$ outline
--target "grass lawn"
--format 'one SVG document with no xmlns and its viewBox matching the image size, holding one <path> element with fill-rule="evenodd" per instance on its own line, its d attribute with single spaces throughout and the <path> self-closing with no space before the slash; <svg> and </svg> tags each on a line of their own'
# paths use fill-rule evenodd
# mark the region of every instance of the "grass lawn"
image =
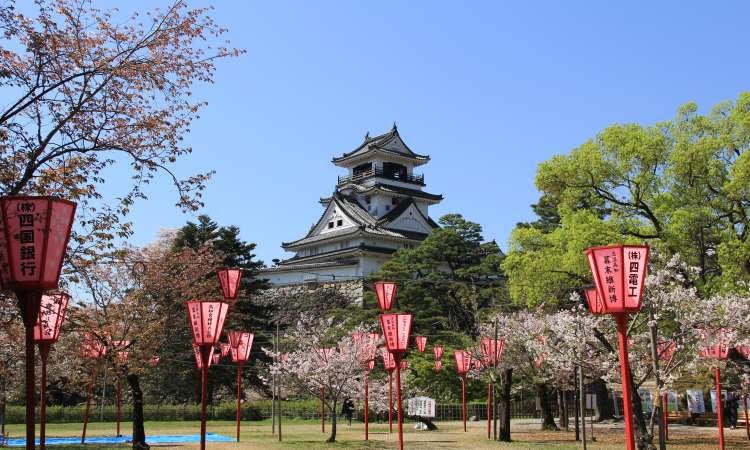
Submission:
<svg viewBox="0 0 750 450">
<path fill-rule="evenodd" d="M 370 442 L 363 442 L 363 424 L 355 422 L 351 428 L 339 423 L 336 445 L 323 442 L 327 436 L 320 432 L 320 423 L 309 421 L 285 421 L 283 425 L 283 442 L 279 443 L 277 437 L 271 433 L 271 421 L 243 422 L 241 443 L 207 443 L 207 449 L 244 449 L 251 450 L 296 449 L 397 449 L 397 435 L 387 433 L 387 424 L 370 424 Z M 468 432 L 464 434 L 461 422 L 438 422 L 439 430 L 433 432 L 415 431 L 412 423 L 405 424 L 405 448 L 418 449 L 581 449 L 582 444 L 574 442 L 574 432 L 541 432 L 538 428 L 538 422 L 532 419 L 513 420 L 512 431 L 513 443 L 500 443 L 486 440 L 486 430 L 484 422 L 470 422 Z M 716 429 L 711 428 L 671 425 L 668 447 L 674 449 L 708 450 L 718 448 Z M 589 443 L 588 448 L 594 450 L 619 450 L 624 448 L 622 424 L 595 426 L 596 443 Z M 199 422 L 147 422 L 146 427 L 147 434 L 199 434 Z M 48 424 L 46 433 L 50 437 L 78 436 L 81 431 L 81 424 Z M 744 429 L 725 430 L 728 449 L 750 448 Z M 235 432 L 235 422 L 217 421 L 207 423 L 208 431 L 232 437 Z M 87 436 L 113 436 L 115 427 L 114 423 L 91 423 Z M 126 449 L 127 445 L 106 445 L 64 446 L 49 446 L 49 449 L 71 450 Z M 197 449 L 199 444 L 162 444 L 152 448 Z M 7 427 L 12 437 L 22 437 L 24 432 L 23 425 L 11 425 Z M 131 425 L 125 421 L 122 426 L 123 434 L 129 434 Z M 329 432 L 330 423 L 326 423 Z"/>
</svg>

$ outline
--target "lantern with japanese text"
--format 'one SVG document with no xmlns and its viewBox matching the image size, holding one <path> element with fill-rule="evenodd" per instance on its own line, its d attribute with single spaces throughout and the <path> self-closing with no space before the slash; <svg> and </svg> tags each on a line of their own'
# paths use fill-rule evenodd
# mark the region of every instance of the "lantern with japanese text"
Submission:
<svg viewBox="0 0 750 450">
<path fill-rule="evenodd" d="M 435 369 L 434 369 L 436 374 L 439 373 L 442 366 L 442 361 L 440 360 L 435 360 Z"/>
<path fill-rule="evenodd" d="M 605 313 L 604 307 L 601 296 L 599 294 L 596 288 L 585 289 L 585 295 L 586 303 L 588 308 L 591 313 L 596 315 L 600 315 Z"/>
<path fill-rule="evenodd" d="M 443 346 L 435 346 L 434 345 L 433 350 L 435 357 L 436 360 L 440 360 L 442 358 L 443 352 L 444 351 Z"/>
<path fill-rule="evenodd" d="M 374 288 L 380 309 L 384 313 L 390 310 L 397 291 L 397 285 L 395 282 L 387 281 L 378 281 L 374 283 Z"/>
<path fill-rule="evenodd" d="M 420 353 L 422 353 L 425 351 L 427 342 L 427 337 L 425 336 L 415 336 L 415 343 L 417 348 Z"/>
<path fill-rule="evenodd" d="M 212 363 L 213 348 L 219 341 L 228 310 L 229 305 L 222 301 L 201 301 L 195 300 L 187 302 L 188 317 L 193 336 L 193 342 L 199 349 L 199 354 L 201 375 L 201 393 L 202 397 L 201 408 L 201 430 L 200 449 L 205 450 L 206 434 L 206 416 L 207 394 L 206 389 L 207 369 Z"/>
<path fill-rule="evenodd" d="M 389 399 L 388 418 L 389 426 L 389 433 L 392 433 L 392 421 L 393 399 L 392 391 L 393 381 L 393 372 L 396 368 L 397 364 L 393 354 L 387 350 L 384 346 L 381 350 L 381 359 L 382 359 L 385 371 L 388 373 L 389 381 L 389 387 L 388 391 Z"/>
<path fill-rule="evenodd" d="M 218 351 L 212 354 L 212 364 L 215 365 L 219 363 L 221 356 L 221 355 L 220 351 Z"/>
<path fill-rule="evenodd" d="M 230 343 L 226 342 L 222 342 L 219 344 L 220 354 L 221 352 L 221 357 L 224 357 L 228 355 L 230 351 Z"/>
<path fill-rule="evenodd" d="M 52 344 L 58 340 L 61 327 L 70 298 L 68 294 L 62 293 L 52 293 L 41 296 L 41 304 L 37 322 L 34 328 L 34 341 L 39 348 L 41 364 L 40 407 L 40 448 L 45 449 L 46 429 L 46 396 L 47 374 L 47 363 Z"/>
<path fill-rule="evenodd" d="M 461 381 L 462 397 L 462 415 L 465 433 L 467 431 L 466 422 L 467 418 L 466 395 L 466 376 L 471 367 L 472 361 L 471 353 L 465 350 L 454 350 L 454 357 L 456 364 L 456 369 Z"/>
<path fill-rule="evenodd" d="M 18 299 L 18 304 L 25 328 L 26 414 L 26 449 L 35 448 L 35 420 L 34 329 L 39 313 L 41 298 L 44 291 L 57 289 L 62 266 L 75 214 L 76 204 L 56 197 L 4 196 L 0 198 L 0 285 L 3 290 L 14 291 Z"/>
<path fill-rule="evenodd" d="M 107 348 L 104 342 L 109 340 L 109 335 L 105 332 L 98 333 L 102 336 L 95 335 L 89 332 L 85 332 L 83 338 L 80 351 L 82 356 L 89 359 L 98 360 L 104 357 L 107 352 Z M 84 410 L 83 425 L 81 440 L 81 444 L 85 444 L 86 433 L 90 412 L 91 402 L 93 395 L 93 388 L 95 383 L 98 364 L 92 365 L 92 371 L 87 393 L 86 402 Z"/>
<path fill-rule="evenodd" d="M 396 364 L 396 388 L 399 438 L 399 448 L 403 450 L 403 431 L 401 391 L 400 368 L 400 363 L 403 356 L 407 349 L 413 316 L 410 314 L 381 314 L 380 319 L 384 337 L 388 351 L 393 354 Z"/>
<path fill-rule="evenodd" d="M 200 371 L 203 367 L 203 360 L 201 356 L 201 347 L 193 343 L 192 346 L 194 352 L 194 356 L 196 364 L 196 366 Z M 208 367 L 209 367 L 214 364 L 213 363 L 213 358 L 209 357 L 208 360 Z"/>
<path fill-rule="evenodd" d="M 409 366 L 409 364 L 407 360 L 401 360 L 400 365 L 400 369 L 403 370 L 407 370 Z"/>
<path fill-rule="evenodd" d="M 232 361 L 236 364 L 237 370 L 237 378 L 236 383 L 237 387 L 236 398 L 236 439 L 238 443 L 240 439 L 241 399 L 242 377 L 242 372 L 244 364 L 250 359 L 253 340 L 255 334 L 236 330 L 231 330 L 229 333 L 229 344 Z"/>
<path fill-rule="evenodd" d="M 601 304 L 596 302 L 588 304 L 590 309 L 595 315 L 600 309 L 604 313 L 615 315 L 619 342 L 619 352 L 623 390 L 626 443 L 627 450 L 635 450 L 634 427 L 633 422 L 627 335 L 628 314 L 640 311 L 642 303 L 642 293 L 648 264 L 649 248 L 643 245 L 611 245 L 613 246 L 595 247 L 587 249 L 586 254 L 594 282 Z"/>
<path fill-rule="evenodd" d="M 221 286 L 223 296 L 226 301 L 235 301 L 238 297 L 242 274 L 242 269 L 236 268 L 219 268 L 217 271 L 217 275 L 219 279 Z"/>
<path fill-rule="evenodd" d="M 500 361 L 504 346 L 505 341 L 502 339 L 492 339 L 488 337 L 483 337 L 480 343 L 480 348 L 485 366 L 495 366 Z"/>
</svg>

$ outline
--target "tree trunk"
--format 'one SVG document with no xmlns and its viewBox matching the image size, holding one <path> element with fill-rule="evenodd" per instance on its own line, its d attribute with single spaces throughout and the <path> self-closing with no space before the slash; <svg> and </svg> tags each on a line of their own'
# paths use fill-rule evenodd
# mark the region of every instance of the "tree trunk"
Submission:
<svg viewBox="0 0 750 450">
<path fill-rule="evenodd" d="M 544 430 L 551 430 L 560 431 L 554 421 L 550 399 L 546 383 L 535 383 L 535 385 L 540 404 L 542 420 L 541 428 Z"/>
<path fill-rule="evenodd" d="M 337 424 L 337 412 L 336 414 L 337 407 L 337 403 L 334 399 L 331 409 L 330 407 L 331 419 L 331 433 L 329 437 L 325 442 L 331 443 L 336 442 Z"/>
<path fill-rule="evenodd" d="M 607 389 L 606 384 L 602 379 L 598 378 L 591 383 L 590 388 L 595 395 L 596 403 L 596 413 L 595 420 L 600 421 L 614 419 L 614 414 L 612 402 L 610 400 L 610 395 Z"/>
<path fill-rule="evenodd" d="M 505 442 L 511 442 L 511 430 L 510 426 L 511 422 L 511 394 L 512 372 L 512 368 L 505 369 L 505 372 L 502 381 L 502 386 L 500 392 L 499 431 L 499 440 Z"/>
<path fill-rule="evenodd" d="M 138 374 L 128 374 L 127 377 L 128 382 L 131 389 L 133 402 L 133 427 L 132 440 L 133 450 L 147 450 L 151 448 L 146 442 L 144 422 L 143 401 L 143 393 L 140 386 Z"/>
<path fill-rule="evenodd" d="M 566 391 L 562 389 L 558 389 L 558 396 L 559 418 L 559 426 L 565 428 L 565 431 L 569 431 L 567 404 Z"/>
<path fill-rule="evenodd" d="M 642 411 L 641 398 L 633 378 L 632 371 L 629 374 L 631 388 L 632 408 L 634 418 L 636 445 L 639 450 L 657 450 L 653 443 L 653 436 L 649 432 L 647 424 Z"/>
</svg>

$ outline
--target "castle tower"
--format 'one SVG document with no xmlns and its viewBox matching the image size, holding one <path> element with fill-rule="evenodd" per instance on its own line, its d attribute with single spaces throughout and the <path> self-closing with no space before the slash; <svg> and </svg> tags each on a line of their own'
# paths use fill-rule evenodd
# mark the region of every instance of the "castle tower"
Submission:
<svg viewBox="0 0 750 450">
<path fill-rule="evenodd" d="M 347 170 L 347 175 L 339 176 L 333 195 L 319 200 L 325 211 L 304 237 L 281 244 L 283 249 L 296 255 L 262 271 L 260 278 L 267 278 L 274 286 L 310 282 L 344 281 L 358 279 L 375 271 L 398 249 L 417 245 L 438 225 L 429 217 L 428 208 L 444 199 L 441 195 L 424 192 L 425 182 L 423 175 L 414 173 L 415 168 L 429 162 L 429 156 L 416 154 L 404 143 L 395 124 L 389 132 L 374 137 L 366 136 L 363 143 L 353 150 L 333 159 L 333 164 Z"/>
</svg>

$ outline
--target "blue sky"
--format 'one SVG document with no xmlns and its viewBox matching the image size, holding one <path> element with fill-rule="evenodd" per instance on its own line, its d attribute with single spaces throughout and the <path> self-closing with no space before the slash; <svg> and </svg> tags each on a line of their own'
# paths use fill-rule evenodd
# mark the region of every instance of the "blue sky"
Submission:
<svg viewBox="0 0 750 450">
<path fill-rule="evenodd" d="M 737 1 L 707 2 L 562 2 L 308 1 L 215 1 L 215 19 L 228 29 L 234 45 L 248 50 L 247 55 L 220 63 L 215 84 L 195 89 L 210 104 L 187 138 L 195 153 L 177 166 L 182 175 L 214 168 L 218 172 L 206 191 L 204 211 L 220 223 L 239 225 L 243 239 L 258 243 L 257 255 L 268 263 L 275 257 L 286 257 L 279 243 L 301 237 L 322 212 L 318 199 L 331 193 L 342 170 L 331 165 L 330 158 L 358 146 L 366 132 L 384 133 L 395 120 L 404 139 L 414 151 L 432 156 L 432 162 L 423 167 L 428 191 L 445 195 L 444 202 L 430 211 L 434 218 L 453 211 L 482 224 L 486 239 L 496 239 L 504 247 L 515 223 L 533 218 L 529 206 L 539 198 L 534 185 L 535 166 L 555 154 L 568 152 L 610 124 L 629 122 L 650 123 L 671 118 L 679 105 L 694 100 L 705 110 L 750 88 L 747 28 L 750 3 Z M 135 224 L 134 245 L 153 240 L 160 228 L 179 227 L 190 218 L 173 207 L 177 194 L 165 183 L 155 183 L 149 201 L 138 203 L 131 217 Z M 155 1 L 132 1 L 124 8 L 144 8 Z"/>
</svg>

